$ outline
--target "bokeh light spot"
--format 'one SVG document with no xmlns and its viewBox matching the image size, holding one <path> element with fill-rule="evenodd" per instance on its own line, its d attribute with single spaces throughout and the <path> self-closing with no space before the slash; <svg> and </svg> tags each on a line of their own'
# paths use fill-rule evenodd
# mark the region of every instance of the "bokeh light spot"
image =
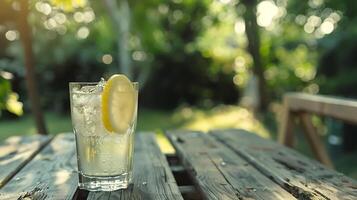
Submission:
<svg viewBox="0 0 357 200">
<path fill-rule="evenodd" d="M 329 34 L 334 30 L 334 26 L 332 22 L 328 21 L 324 21 L 321 25 L 320 30 L 321 28 L 321 32 L 325 34 Z"/>
<path fill-rule="evenodd" d="M 266 0 L 259 3 L 257 7 L 257 22 L 259 26 L 263 27 L 267 27 L 271 25 L 273 21 L 274 18 L 279 14 L 279 10 L 277 6 L 276 6 L 274 2 Z"/>
<path fill-rule="evenodd" d="M 58 26 L 56 29 L 57 33 L 61 34 L 59 35 L 64 35 L 67 31 L 67 30 L 66 26 L 62 25 Z"/>
<path fill-rule="evenodd" d="M 86 27 L 81 27 L 77 32 L 77 36 L 79 39 L 83 39 L 87 38 L 90 32 L 88 28 Z"/>
<path fill-rule="evenodd" d="M 321 18 L 317 16 L 313 15 L 309 17 L 307 21 L 307 23 L 311 24 L 310 25 L 315 27 L 320 25 L 321 23 Z"/>
<path fill-rule="evenodd" d="M 322 0 L 309 0 L 308 3 L 309 7 L 313 8 L 317 8 L 321 6 L 322 5 L 324 1 Z"/>
<path fill-rule="evenodd" d="M 241 34 L 245 33 L 245 24 L 244 20 L 240 19 L 238 20 L 237 20 L 234 26 L 234 29 L 237 34 Z"/>
<path fill-rule="evenodd" d="M 298 15 L 297 17 L 296 15 L 295 22 L 300 25 L 304 25 L 306 21 L 306 16 L 302 15 Z"/>
<path fill-rule="evenodd" d="M 93 11 L 91 10 L 87 10 L 89 11 L 85 11 L 83 14 L 83 21 L 87 23 L 88 23 L 92 22 L 95 18 L 95 15 Z"/>
<path fill-rule="evenodd" d="M 133 60 L 139 61 L 143 61 L 146 60 L 147 56 L 145 52 L 143 51 L 134 51 L 132 55 Z"/>
<path fill-rule="evenodd" d="M 0 71 L 0 76 L 5 79 L 10 80 L 14 78 L 12 77 L 14 77 L 12 73 L 5 71 Z"/>
<path fill-rule="evenodd" d="M 10 30 L 6 32 L 5 35 L 6 39 L 10 41 L 14 41 L 14 40 L 18 39 L 18 35 L 19 35 L 17 31 L 13 30 Z"/>
<path fill-rule="evenodd" d="M 315 29 L 314 26 L 313 27 L 310 23 L 306 23 L 304 26 L 304 31 L 307 33 L 312 33 L 314 30 Z"/>
<path fill-rule="evenodd" d="M 332 13 L 331 13 L 329 17 L 332 18 L 335 22 L 339 22 L 337 21 L 341 20 L 341 17 L 338 13 L 334 12 Z"/>
<path fill-rule="evenodd" d="M 317 94 L 319 91 L 319 85 L 315 84 L 317 83 L 313 83 L 309 85 L 303 89 L 303 91 L 311 94 Z"/>
<path fill-rule="evenodd" d="M 49 29 L 53 29 L 57 27 L 57 23 L 56 20 L 55 20 L 52 18 L 51 18 L 47 20 L 47 25 Z"/>
<path fill-rule="evenodd" d="M 64 24 L 67 20 L 67 18 L 65 14 L 61 13 L 57 13 L 54 17 L 54 18 L 58 24 Z"/>
<path fill-rule="evenodd" d="M 162 4 L 158 6 L 158 9 L 159 13 L 163 14 L 167 14 L 169 10 L 169 9 L 167 5 Z"/>
<path fill-rule="evenodd" d="M 173 12 L 173 16 L 175 20 L 179 20 L 183 18 L 183 14 L 181 10 L 176 10 Z"/>
<path fill-rule="evenodd" d="M 240 56 L 239 55 L 236 59 L 235 57 L 234 68 L 235 72 L 244 72 L 246 71 L 245 64 L 246 66 L 246 61 L 244 57 Z"/>
<path fill-rule="evenodd" d="M 48 3 L 44 3 L 39 1 L 39 3 L 38 1 L 35 5 L 36 10 L 46 15 L 48 15 L 52 12 L 52 8 Z"/>
<path fill-rule="evenodd" d="M 84 21 L 84 17 L 82 12 L 75 12 L 73 16 L 75 21 L 79 23 L 83 22 Z"/>
<path fill-rule="evenodd" d="M 228 4 L 232 1 L 230 0 L 219 0 L 220 3 L 224 4 Z"/>
<path fill-rule="evenodd" d="M 108 64 L 108 65 L 112 63 L 113 62 L 113 58 L 110 54 L 106 54 L 102 56 L 102 61 L 104 64 Z"/>
</svg>

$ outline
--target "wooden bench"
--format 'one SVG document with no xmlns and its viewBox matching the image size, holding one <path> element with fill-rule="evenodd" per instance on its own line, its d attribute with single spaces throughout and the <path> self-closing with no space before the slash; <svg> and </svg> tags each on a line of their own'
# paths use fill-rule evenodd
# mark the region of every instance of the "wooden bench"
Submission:
<svg viewBox="0 0 357 200">
<path fill-rule="evenodd" d="M 49 136 L 37 136 L 11 137 L 0 145 L 0 200 L 21 199 L 146 199 L 279 199 L 357 199 L 357 182 L 316 162 L 305 157 L 291 149 L 243 130 L 231 130 L 212 131 L 208 134 L 195 131 L 167 131 L 166 135 L 176 150 L 176 154 L 164 155 L 159 148 L 153 133 L 137 133 L 135 139 L 134 162 L 134 174 L 133 183 L 128 189 L 111 192 L 89 192 L 80 190 L 76 187 L 78 181 L 75 145 L 73 133 L 61 134 L 53 137 Z"/>
<path fill-rule="evenodd" d="M 357 101 L 341 98 L 318 95 L 313 95 L 301 93 L 289 93 L 284 96 L 283 103 L 284 111 L 279 133 L 279 142 L 289 147 L 293 147 L 294 142 L 293 127 L 295 119 L 299 119 L 304 131 L 304 133 L 316 158 L 328 167 L 333 168 L 333 165 L 324 145 L 321 140 L 311 120 L 312 113 L 321 116 L 327 116 L 354 124 L 357 124 Z"/>
</svg>

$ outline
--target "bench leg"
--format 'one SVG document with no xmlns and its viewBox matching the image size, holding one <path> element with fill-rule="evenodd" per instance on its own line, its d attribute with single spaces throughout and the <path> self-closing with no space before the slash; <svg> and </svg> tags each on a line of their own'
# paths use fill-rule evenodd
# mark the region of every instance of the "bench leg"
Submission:
<svg viewBox="0 0 357 200">
<path fill-rule="evenodd" d="M 324 145 L 321 141 L 321 139 L 317 133 L 316 129 L 313 125 L 311 119 L 311 115 L 307 113 L 299 113 L 299 117 L 304 131 L 303 131 L 314 154 L 317 159 L 318 160 L 322 163 L 330 168 L 333 168 L 333 164 L 328 154 Z"/>
<path fill-rule="evenodd" d="M 287 102 L 288 101 L 284 101 L 283 114 L 281 121 L 278 138 L 278 142 L 289 147 L 293 147 L 294 143 L 293 126 L 294 125 L 293 122 L 294 113 L 292 113 L 289 109 Z"/>
</svg>

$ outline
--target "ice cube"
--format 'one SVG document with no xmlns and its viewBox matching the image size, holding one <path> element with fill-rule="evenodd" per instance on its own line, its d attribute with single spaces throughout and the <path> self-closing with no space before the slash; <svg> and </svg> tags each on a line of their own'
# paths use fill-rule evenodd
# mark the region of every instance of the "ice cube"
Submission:
<svg viewBox="0 0 357 200">
<path fill-rule="evenodd" d="M 96 91 L 97 87 L 98 86 L 83 86 L 82 88 L 81 86 L 80 92 L 87 93 L 94 93 Z"/>
<path fill-rule="evenodd" d="M 80 88 L 75 87 L 74 89 L 73 87 L 73 92 L 75 93 L 86 94 L 90 94 L 101 93 L 103 90 L 104 86 L 106 82 L 103 77 L 102 79 L 101 77 L 101 79 L 98 83 L 97 85 L 87 85 Z"/>
<path fill-rule="evenodd" d="M 73 106 L 72 115 L 74 122 L 75 128 L 79 134 L 86 136 L 102 135 L 105 132 L 102 124 L 101 115 L 101 94 L 103 90 L 106 81 L 102 78 L 97 85 L 88 85 L 76 90 L 72 95 L 72 102 Z"/>
</svg>

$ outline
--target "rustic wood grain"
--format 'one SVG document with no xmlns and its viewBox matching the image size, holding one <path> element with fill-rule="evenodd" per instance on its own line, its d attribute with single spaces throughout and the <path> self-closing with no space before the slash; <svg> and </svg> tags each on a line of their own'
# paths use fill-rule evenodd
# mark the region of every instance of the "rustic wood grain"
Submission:
<svg viewBox="0 0 357 200">
<path fill-rule="evenodd" d="M 272 141 L 260 138 L 260 137 L 243 130 L 221 130 L 219 131 L 212 131 L 212 135 L 222 142 L 228 145 L 233 150 L 247 160 L 269 178 L 291 193 L 296 197 L 300 199 L 325 199 L 335 200 L 339 199 L 344 200 L 353 200 L 357 199 L 357 185 L 356 181 L 332 170 L 328 169 L 319 163 L 305 157 L 291 149 L 287 148 Z"/>
<path fill-rule="evenodd" d="M 135 199 L 146 200 L 175 199 L 179 200 L 183 199 L 175 180 L 170 170 L 167 160 L 158 147 L 154 134 L 149 133 L 136 134 L 134 148 L 134 165 L 133 184 L 128 189 L 111 192 L 90 192 L 87 199 L 92 200 L 98 199 L 102 200 L 111 199 L 124 199 L 137 200 Z"/>
<path fill-rule="evenodd" d="M 290 110 L 295 111 L 305 111 L 310 113 L 314 113 L 320 115 L 328 116 L 353 123 L 357 124 L 357 101 L 349 99 L 319 95 L 315 95 L 300 93 L 288 93 L 285 97 L 288 103 Z"/>
<path fill-rule="evenodd" d="M 73 133 L 69 134 L 62 134 L 58 135 L 47 145 L 0 190 L 0 199 L 62 199 L 71 199 L 75 192 L 76 191 L 78 182 L 76 157 L 74 137 Z"/>
<path fill-rule="evenodd" d="M 311 122 L 310 117 L 311 114 L 315 114 L 324 116 L 328 116 L 357 124 L 357 101 L 354 100 L 341 98 L 318 95 L 313 95 L 301 93 L 287 93 L 284 97 L 284 107 L 283 109 L 284 115 L 281 121 L 278 140 L 279 139 L 279 143 L 292 147 L 294 136 L 292 132 L 293 123 L 294 117 L 298 116 L 299 117 L 304 129 L 304 133 L 317 159 L 328 167 L 333 168 L 333 164 L 328 154 L 327 153 L 323 143 L 319 139 L 314 127 Z"/>
<path fill-rule="evenodd" d="M 22 167 L 38 153 L 40 149 L 50 141 L 51 137 L 47 136 L 33 135 L 35 136 L 22 136 L 24 137 L 17 136 L 13 136 L 5 140 L 0 146 L 0 188 L 8 182 L 12 178 L 14 174 L 18 172 Z"/>
<path fill-rule="evenodd" d="M 175 148 L 178 155 L 182 160 L 185 167 L 189 170 L 196 181 L 198 186 L 201 190 L 206 199 L 257 199 L 272 200 L 279 199 L 286 200 L 295 198 L 275 183 L 262 174 L 233 151 L 226 147 L 221 143 L 217 141 L 209 135 L 200 132 L 184 131 L 171 131 L 166 133 Z"/>
</svg>

